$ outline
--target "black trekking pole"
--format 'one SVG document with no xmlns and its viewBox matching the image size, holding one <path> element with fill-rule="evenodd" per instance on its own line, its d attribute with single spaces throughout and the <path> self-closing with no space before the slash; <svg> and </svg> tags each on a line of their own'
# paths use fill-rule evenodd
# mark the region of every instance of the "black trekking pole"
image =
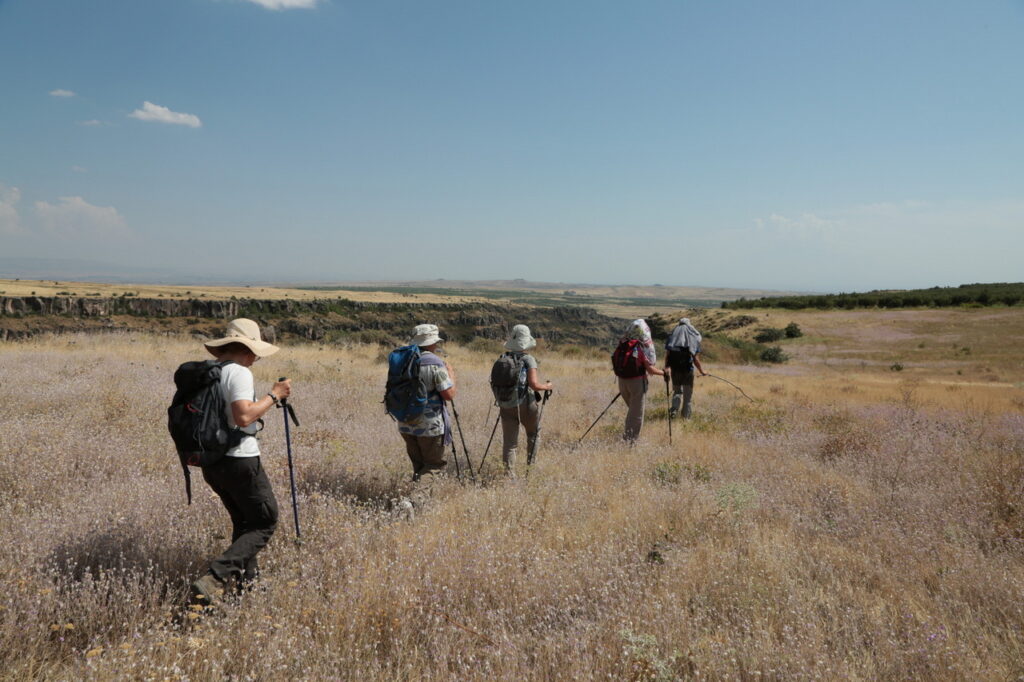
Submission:
<svg viewBox="0 0 1024 682">
<path fill-rule="evenodd" d="M 497 427 L 501 417 L 500 411 L 495 421 L 482 458 L 480 463 L 477 469 L 482 472 L 483 470 L 484 463 L 490 447 L 495 435 Z"/>
<path fill-rule="evenodd" d="M 470 478 L 475 482 L 476 478 L 465 441 L 461 424 L 454 400 L 451 400 L 452 410 L 464 454 L 470 474 Z"/>
<path fill-rule="evenodd" d="M 664 375 L 665 380 L 666 396 L 667 403 L 668 423 L 669 444 L 672 445 L 672 418 L 673 414 L 671 400 L 670 390 L 669 386 L 670 380 L 670 375 Z"/>
<path fill-rule="evenodd" d="M 541 404 L 538 417 L 537 429 L 533 443 L 527 455 L 527 477 L 529 474 L 529 468 L 534 463 L 542 426 L 542 422 L 544 407 L 552 392 L 551 390 L 545 390 L 542 399 L 539 398 L 539 394 L 535 394 L 538 398 Z"/>
<path fill-rule="evenodd" d="M 578 441 L 577 445 L 581 443 L 586 436 L 604 415 L 611 407 L 620 396 L 621 398 L 621 393 L 617 393 L 616 395 L 601 414 L 595 420 Z"/>
<path fill-rule="evenodd" d="M 461 481 L 461 469 L 455 443 L 454 434 L 454 430 L 453 428 L 450 434 L 451 440 L 451 447 L 452 451 L 456 469 L 457 479 Z"/>
<path fill-rule="evenodd" d="M 290 436 L 289 416 L 297 428 L 300 425 L 295 413 L 293 406 L 289 403 L 287 398 L 281 398 L 276 407 L 284 409 L 284 421 L 291 493 L 294 521 L 296 535 L 297 539 L 301 537 L 295 479 L 291 445 Z M 282 377 L 277 381 L 281 382 L 286 381 L 286 377 Z"/>
</svg>

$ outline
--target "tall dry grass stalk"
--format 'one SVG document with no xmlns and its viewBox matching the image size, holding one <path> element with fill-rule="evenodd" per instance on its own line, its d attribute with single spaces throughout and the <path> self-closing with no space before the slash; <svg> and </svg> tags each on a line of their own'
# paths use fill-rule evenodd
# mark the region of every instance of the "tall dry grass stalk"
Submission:
<svg viewBox="0 0 1024 682">
<path fill-rule="evenodd" d="M 393 510 L 393 501 L 407 492 L 409 468 L 399 437 L 380 405 L 385 368 L 380 347 L 290 347 L 254 367 L 259 387 L 290 375 L 302 427 L 294 431 L 304 542 L 293 542 L 280 412 L 272 412 L 261 445 L 283 512 L 278 532 L 262 555 L 263 589 L 225 607 L 219 615 L 193 619 L 182 607 L 188 583 L 226 542 L 228 517 L 200 480 L 193 507 L 185 507 L 180 470 L 164 425 L 176 364 L 202 356 L 198 343 L 142 336 L 60 337 L 0 347 L 0 513 L 0 677 L 7 679 L 634 679 L 1011 679 L 1024 675 L 1024 515 L 1024 416 L 1008 402 L 964 386 L 953 400 L 945 388 L 894 383 L 883 390 L 855 376 L 831 382 L 821 376 L 713 366 L 759 399 L 751 404 L 726 385 L 698 384 L 694 420 L 674 422 L 674 446 L 668 446 L 661 384 L 652 383 L 648 420 L 638 446 L 627 450 L 619 439 L 623 411 L 617 405 L 578 449 L 573 443 L 616 392 L 606 360 L 539 352 L 541 376 L 557 383 L 546 412 L 538 463 L 528 478 L 505 479 L 493 451 L 479 486 L 443 483 L 412 522 Z M 450 352 L 459 377 L 458 408 L 475 463 L 486 439 L 490 355 L 455 347 Z"/>
</svg>

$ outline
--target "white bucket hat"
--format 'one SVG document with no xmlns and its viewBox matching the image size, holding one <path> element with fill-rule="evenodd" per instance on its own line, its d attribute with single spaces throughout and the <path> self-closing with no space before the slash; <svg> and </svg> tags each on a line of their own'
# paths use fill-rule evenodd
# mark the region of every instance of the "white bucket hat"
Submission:
<svg viewBox="0 0 1024 682">
<path fill-rule="evenodd" d="M 258 357 L 262 358 L 277 353 L 279 347 L 263 341 L 260 332 L 259 325 L 251 319 L 240 318 L 231 321 L 228 325 L 225 337 L 207 342 L 203 345 L 212 353 L 215 352 L 211 349 L 234 343 L 241 343 L 254 353 Z"/>
<path fill-rule="evenodd" d="M 508 351 L 519 352 L 524 351 L 532 348 L 536 346 L 536 340 L 532 337 L 531 332 L 528 326 L 520 324 L 513 327 L 511 331 L 511 336 L 506 342 L 504 346 Z"/>
<path fill-rule="evenodd" d="M 439 335 L 439 331 L 437 326 L 433 324 L 420 324 L 415 327 L 413 337 L 410 344 L 422 347 L 430 346 L 442 340 Z"/>
</svg>

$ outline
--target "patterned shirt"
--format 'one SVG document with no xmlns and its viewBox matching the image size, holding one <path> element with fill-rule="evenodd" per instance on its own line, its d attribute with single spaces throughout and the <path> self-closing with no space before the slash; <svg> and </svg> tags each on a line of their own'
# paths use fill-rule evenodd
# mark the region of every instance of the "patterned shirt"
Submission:
<svg viewBox="0 0 1024 682">
<path fill-rule="evenodd" d="M 427 396 L 427 402 L 423 413 L 409 422 L 398 422 L 398 428 L 400 433 L 418 436 L 430 437 L 444 435 L 445 427 L 444 402 L 439 392 L 454 387 L 445 366 L 424 365 L 422 361 L 419 370 L 419 380 Z M 434 355 L 428 351 L 424 351 L 422 357 Z"/>
</svg>

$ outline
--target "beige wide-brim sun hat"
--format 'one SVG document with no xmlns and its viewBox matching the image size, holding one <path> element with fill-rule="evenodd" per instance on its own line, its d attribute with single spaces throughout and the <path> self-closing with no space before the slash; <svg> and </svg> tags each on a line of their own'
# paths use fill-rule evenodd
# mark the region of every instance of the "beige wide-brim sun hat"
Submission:
<svg viewBox="0 0 1024 682">
<path fill-rule="evenodd" d="M 212 354 L 216 355 L 213 349 L 233 343 L 239 343 L 244 345 L 258 357 L 263 358 L 278 352 L 279 347 L 263 341 L 261 337 L 259 326 L 255 321 L 244 318 L 240 318 L 231 321 L 228 325 L 226 335 L 222 338 L 206 342 L 204 345 Z"/>
<path fill-rule="evenodd" d="M 413 337 L 409 344 L 423 347 L 430 346 L 442 340 L 439 334 L 439 330 L 437 326 L 433 324 L 420 324 L 415 327 Z"/>
<path fill-rule="evenodd" d="M 507 350 L 517 352 L 528 350 L 536 346 L 536 340 L 532 337 L 531 332 L 528 326 L 520 324 L 513 327 L 511 331 L 511 335 L 504 345 Z"/>
</svg>

